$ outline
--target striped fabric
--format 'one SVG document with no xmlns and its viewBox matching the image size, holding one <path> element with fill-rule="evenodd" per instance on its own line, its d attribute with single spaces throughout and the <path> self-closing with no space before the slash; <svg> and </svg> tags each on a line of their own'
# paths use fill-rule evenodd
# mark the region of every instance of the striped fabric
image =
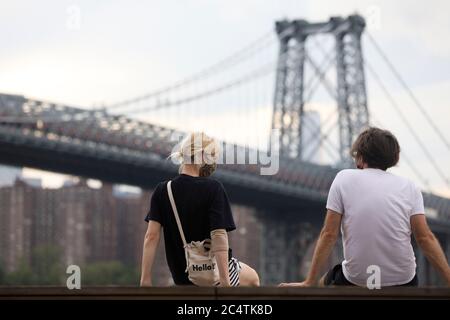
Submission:
<svg viewBox="0 0 450 320">
<path fill-rule="evenodd" d="M 237 259 L 232 257 L 229 261 L 229 270 L 230 284 L 235 287 L 239 286 L 239 276 L 241 269 L 241 267 L 238 260 Z M 204 247 L 206 251 L 210 250 L 211 246 L 211 240 L 209 239 L 205 239 L 204 242 Z M 219 283 L 215 284 L 218 285 Z"/>
<path fill-rule="evenodd" d="M 241 267 L 238 260 L 237 259 L 232 257 L 229 261 L 229 271 L 230 285 L 235 287 L 239 286 L 240 282 L 239 280 L 239 276 L 241 269 Z M 209 239 L 205 239 L 204 242 L 204 247 L 206 251 L 209 251 L 211 247 L 211 240 Z M 220 284 L 221 283 L 217 283 L 216 286 Z"/>
<path fill-rule="evenodd" d="M 240 276 L 241 267 L 238 260 L 235 258 L 231 258 L 231 260 L 229 260 L 229 271 L 230 285 L 234 287 L 240 286 L 239 285 L 239 274 Z"/>
</svg>

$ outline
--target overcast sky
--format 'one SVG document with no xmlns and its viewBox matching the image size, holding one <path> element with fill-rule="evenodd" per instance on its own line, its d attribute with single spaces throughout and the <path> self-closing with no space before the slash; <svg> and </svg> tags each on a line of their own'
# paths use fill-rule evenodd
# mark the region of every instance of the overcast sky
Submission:
<svg viewBox="0 0 450 320">
<path fill-rule="evenodd" d="M 450 141 L 450 41 L 450 18 L 450 2 L 443 0 L 418 1 L 364 0 L 327 1 L 321 0 L 296 1 L 292 0 L 239 0 L 91 1 L 67 1 L 59 0 L 25 1 L 19 0 L 0 3 L 0 36 L 2 43 L 0 54 L 0 92 L 21 94 L 35 98 L 88 107 L 117 101 L 145 93 L 174 82 L 225 57 L 273 29 L 274 21 L 281 18 L 303 18 L 313 21 L 325 21 L 332 15 L 345 15 L 358 12 L 366 17 L 369 31 L 382 47 L 446 136 Z M 450 190 L 437 175 L 398 117 L 393 115 L 390 105 L 377 87 L 368 79 L 369 108 L 374 117 L 398 136 L 404 152 L 428 178 L 433 190 L 450 196 Z M 378 69 L 393 94 L 446 175 L 450 177 L 450 150 L 444 147 L 387 69 L 383 69 L 381 61 L 367 43 L 363 43 L 366 59 Z M 420 182 L 402 161 L 394 171 Z M 260 117 L 271 116 L 265 110 Z M 266 130 L 263 125 L 258 130 Z"/>
</svg>

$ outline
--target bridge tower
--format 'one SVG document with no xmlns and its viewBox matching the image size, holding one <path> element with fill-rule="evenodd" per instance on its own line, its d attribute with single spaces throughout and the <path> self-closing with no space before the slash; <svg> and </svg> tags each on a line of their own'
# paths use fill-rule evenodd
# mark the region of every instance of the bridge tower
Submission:
<svg viewBox="0 0 450 320">
<path fill-rule="evenodd" d="M 303 153 L 305 149 L 303 135 L 305 134 L 303 121 L 305 98 L 305 63 L 312 63 L 305 45 L 308 39 L 318 34 L 328 33 L 334 36 L 335 63 L 337 78 L 337 88 L 333 89 L 338 111 L 339 137 L 339 157 L 341 166 L 347 166 L 350 160 L 349 151 L 353 140 L 369 122 L 369 114 L 368 110 L 361 44 L 361 35 L 365 27 L 365 20 L 360 15 L 353 15 L 346 18 L 334 17 L 330 18 L 328 22 L 318 23 L 310 23 L 304 20 L 285 20 L 276 22 L 276 30 L 279 41 L 279 52 L 273 110 L 272 128 L 280 130 L 280 155 L 303 159 Z M 311 65 L 321 80 L 324 80 L 316 65 Z"/>
</svg>

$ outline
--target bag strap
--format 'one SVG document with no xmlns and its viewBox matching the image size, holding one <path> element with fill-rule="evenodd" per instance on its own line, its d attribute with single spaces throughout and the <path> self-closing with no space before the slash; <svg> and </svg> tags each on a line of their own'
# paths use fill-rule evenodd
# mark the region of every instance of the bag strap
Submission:
<svg viewBox="0 0 450 320">
<path fill-rule="evenodd" d="M 179 217 L 176 205 L 174 199 L 172 191 L 171 184 L 172 181 L 168 181 L 167 186 L 167 187 L 169 198 L 171 205 L 177 224 L 183 243 L 184 247 L 188 246 L 187 245 L 187 243 L 185 237 Z"/>
</svg>

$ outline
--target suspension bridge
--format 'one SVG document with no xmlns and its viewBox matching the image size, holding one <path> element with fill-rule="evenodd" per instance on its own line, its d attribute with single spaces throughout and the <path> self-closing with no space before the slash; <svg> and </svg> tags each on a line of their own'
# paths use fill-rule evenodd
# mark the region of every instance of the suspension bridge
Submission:
<svg viewBox="0 0 450 320">
<path fill-rule="evenodd" d="M 351 165 L 349 149 L 354 138 L 368 125 L 384 125 L 370 111 L 366 86 L 367 78 L 378 86 L 395 115 L 426 157 L 430 168 L 446 186 L 450 186 L 448 178 L 414 128 L 411 121 L 390 92 L 376 69 L 363 57 L 362 42 L 367 41 L 411 99 L 411 103 L 421 114 L 446 151 L 450 153 L 450 143 L 376 41 L 365 29 L 365 21 L 360 15 L 353 15 L 346 18 L 334 17 L 325 22 L 313 23 L 303 20 L 284 20 L 276 23 L 276 32 L 271 31 L 224 59 L 184 79 L 158 90 L 98 108 L 85 108 L 29 98 L 21 95 L 0 94 L 0 162 L 80 176 L 152 189 L 156 183 L 175 175 L 177 167 L 166 158 L 185 132 L 203 130 L 229 144 L 223 152 L 232 156 L 240 154 L 260 160 L 270 153 L 280 158 L 276 174 L 261 175 L 261 170 L 271 164 L 257 161 L 253 163 L 221 165 L 215 176 L 224 183 L 233 202 L 255 207 L 263 224 L 261 275 L 263 283 L 269 284 L 298 279 L 300 266 L 305 263 L 305 251 L 315 240 L 324 216 L 324 205 L 329 188 L 337 172 Z M 425 175 L 403 151 L 401 157 L 424 189 L 425 204 L 430 213 L 430 224 L 446 251 L 450 256 L 450 199 L 435 195 Z M 433 283 L 424 256 L 418 254 L 419 276 L 426 283 Z M 279 145 L 279 151 L 270 149 L 270 145 Z M 278 256 L 281 251 L 285 253 L 284 259 Z"/>
</svg>

